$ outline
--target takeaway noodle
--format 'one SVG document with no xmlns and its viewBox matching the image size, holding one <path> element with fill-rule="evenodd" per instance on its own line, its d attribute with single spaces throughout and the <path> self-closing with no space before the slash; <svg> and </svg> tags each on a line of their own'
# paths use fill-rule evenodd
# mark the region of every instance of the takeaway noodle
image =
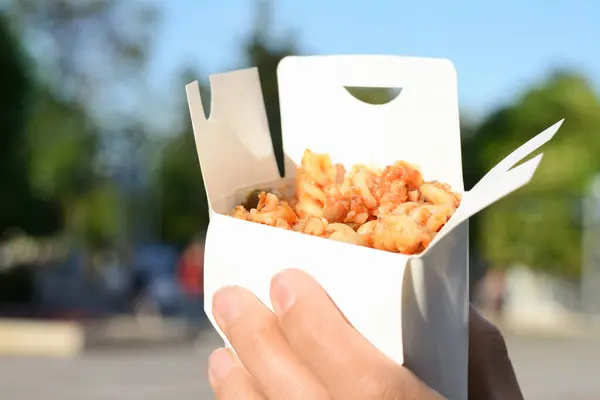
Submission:
<svg viewBox="0 0 600 400">
<path fill-rule="evenodd" d="M 333 163 L 328 155 L 315 153 L 307 149 L 296 174 L 295 187 L 295 197 L 289 198 L 280 193 L 259 192 L 257 207 L 248 209 L 241 205 L 236 207 L 231 215 L 236 218 L 339 241 L 405 254 L 418 254 L 426 248 L 460 205 L 461 195 L 452 191 L 450 185 L 434 181 L 424 181 L 419 167 L 403 161 L 399 161 L 381 170 L 369 168 L 364 165 L 356 165 L 347 173 L 342 165 Z"/>
</svg>

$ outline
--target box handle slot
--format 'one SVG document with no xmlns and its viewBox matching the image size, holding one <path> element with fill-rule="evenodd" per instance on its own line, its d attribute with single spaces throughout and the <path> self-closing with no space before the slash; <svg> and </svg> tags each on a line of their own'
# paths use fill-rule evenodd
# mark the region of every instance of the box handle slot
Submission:
<svg viewBox="0 0 600 400">
<path fill-rule="evenodd" d="M 381 105 L 388 104 L 396 100 L 402 91 L 402 87 L 376 87 L 354 86 L 344 86 L 344 89 L 353 97 L 357 100 L 370 105 Z"/>
</svg>

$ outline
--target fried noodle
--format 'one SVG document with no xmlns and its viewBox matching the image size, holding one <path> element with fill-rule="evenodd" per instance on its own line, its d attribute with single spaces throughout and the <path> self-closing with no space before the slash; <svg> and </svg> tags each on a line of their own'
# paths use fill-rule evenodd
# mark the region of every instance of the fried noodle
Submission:
<svg viewBox="0 0 600 400">
<path fill-rule="evenodd" d="M 355 165 L 347 174 L 343 165 L 333 163 L 328 155 L 315 153 L 307 149 L 298 168 L 295 181 L 295 198 L 287 199 L 270 192 L 263 191 L 258 194 L 258 203 L 255 208 L 248 209 L 241 205 L 236 207 L 231 215 L 236 218 L 330 239 L 402 254 L 418 254 L 426 248 L 460 205 L 461 195 L 452 191 L 448 184 L 435 181 L 425 181 L 418 166 L 400 160 L 382 170 L 369 168 L 364 165 Z"/>
</svg>

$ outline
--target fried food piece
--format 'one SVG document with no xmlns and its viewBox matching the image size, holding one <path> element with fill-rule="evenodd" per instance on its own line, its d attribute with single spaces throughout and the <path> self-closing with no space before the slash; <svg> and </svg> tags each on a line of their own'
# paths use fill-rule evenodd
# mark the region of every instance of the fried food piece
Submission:
<svg viewBox="0 0 600 400">
<path fill-rule="evenodd" d="M 444 226 L 454 213 L 455 209 L 449 206 L 445 205 L 431 205 L 425 204 L 420 207 L 428 214 L 427 219 L 423 222 L 429 231 L 433 232 L 437 232 Z"/>
<path fill-rule="evenodd" d="M 422 204 L 414 202 L 406 202 L 396 207 L 391 214 L 396 215 L 404 215 L 409 216 L 419 223 L 424 225 L 430 232 L 438 232 L 441 228 L 450 218 L 454 212 L 454 208 L 450 206 L 446 205 Z"/>
<path fill-rule="evenodd" d="M 380 191 L 381 179 L 380 175 L 375 171 L 370 170 L 364 165 L 354 166 L 349 175 L 348 180 L 353 190 L 354 191 L 361 196 L 366 207 L 367 207 L 371 210 L 375 210 L 379 204 L 379 200 L 377 194 Z"/>
<path fill-rule="evenodd" d="M 346 190 L 342 187 L 335 186 L 329 188 L 326 192 L 326 198 L 323 210 L 323 217 L 332 222 L 340 222 L 360 225 L 367 221 L 371 214 L 368 207 L 363 198 L 359 195 L 355 194 L 350 190 Z"/>
<path fill-rule="evenodd" d="M 309 217 L 302 219 L 298 220 L 296 224 L 293 226 L 293 230 L 304 233 L 316 236 L 325 236 L 328 223 L 325 219 L 313 217 Z"/>
<path fill-rule="evenodd" d="M 405 215 L 389 215 L 378 220 L 372 235 L 373 243 L 373 247 L 378 249 L 407 254 L 414 254 L 420 246 L 426 247 L 431 242 L 432 238 L 431 233 L 427 231 L 425 227 L 409 216 Z"/>
<path fill-rule="evenodd" d="M 385 168 L 381 174 L 379 191 L 378 192 L 380 203 L 378 211 L 378 215 L 386 215 L 398 205 L 407 201 L 411 197 L 410 201 L 415 202 L 419 199 L 419 190 L 423 184 L 423 177 L 418 167 L 403 161 L 399 161 L 394 164 Z"/>
<path fill-rule="evenodd" d="M 456 209 L 460 205 L 461 197 L 459 194 L 452 192 L 450 186 L 446 184 L 434 181 L 423 184 L 420 189 L 421 194 L 426 202 L 438 205 L 445 205 Z"/>
<path fill-rule="evenodd" d="M 298 219 L 297 215 L 287 202 L 279 200 L 277 196 L 271 193 L 261 192 L 258 197 L 259 198 L 257 207 L 247 210 L 242 206 L 238 206 L 232 211 L 232 216 L 236 218 L 272 226 L 287 227 L 295 223 Z"/>
<path fill-rule="evenodd" d="M 332 223 L 327 226 L 327 233 L 329 234 L 328 238 L 333 240 L 366 246 L 368 242 L 366 238 L 360 235 L 349 226 L 341 223 Z"/>
<path fill-rule="evenodd" d="M 328 155 L 315 153 L 307 149 L 304 154 L 296 175 L 296 190 L 297 198 L 296 211 L 301 218 L 310 217 L 322 218 L 324 214 L 323 209 L 326 202 L 326 196 L 325 191 L 333 185 L 335 185 L 343 179 L 345 171 L 342 165 L 333 165 Z"/>
<path fill-rule="evenodd" d="M 356 232 L 360 235 L 363 242 L 365 246 L 369 247 L 373 247 L 373 234 L 378 223 L 378 220 L 372 220 L 358 227 Z"/>
</svg>

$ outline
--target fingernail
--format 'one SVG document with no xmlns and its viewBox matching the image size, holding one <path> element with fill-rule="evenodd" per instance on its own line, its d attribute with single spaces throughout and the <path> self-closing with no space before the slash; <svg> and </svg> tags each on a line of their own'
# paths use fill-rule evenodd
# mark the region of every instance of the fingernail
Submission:
<svg viewBox="0 0 600 400">
<path fill-rule="evenodd" d="M 284 314 L 292 307 L 296 300 L 296 296 L 292 279 L 293 279 L 292 274 L 287 271 L 283 271 L 275 276 L 272 280 L 271 289 L 271 298 L 275 314 L 280 315 Z"/>
<path fill-rule="evenodd" d="M 237 319 L 241 312 L 241 305 L 240 305 L 238 288 L 234 287 L 225 287 L 216 292 L 213 298 L 213 313 L 219 324 L 222 328 L 232 324 Z"/>
<path fill-rule="evenodd" d="M 228 350 L 222 348 L 213 352 L 209 358 L 209 381 L 213 384 L 224 379 L 230 372 L 234 368 L 235 362 L 231 354 Z"/>
</svg>

